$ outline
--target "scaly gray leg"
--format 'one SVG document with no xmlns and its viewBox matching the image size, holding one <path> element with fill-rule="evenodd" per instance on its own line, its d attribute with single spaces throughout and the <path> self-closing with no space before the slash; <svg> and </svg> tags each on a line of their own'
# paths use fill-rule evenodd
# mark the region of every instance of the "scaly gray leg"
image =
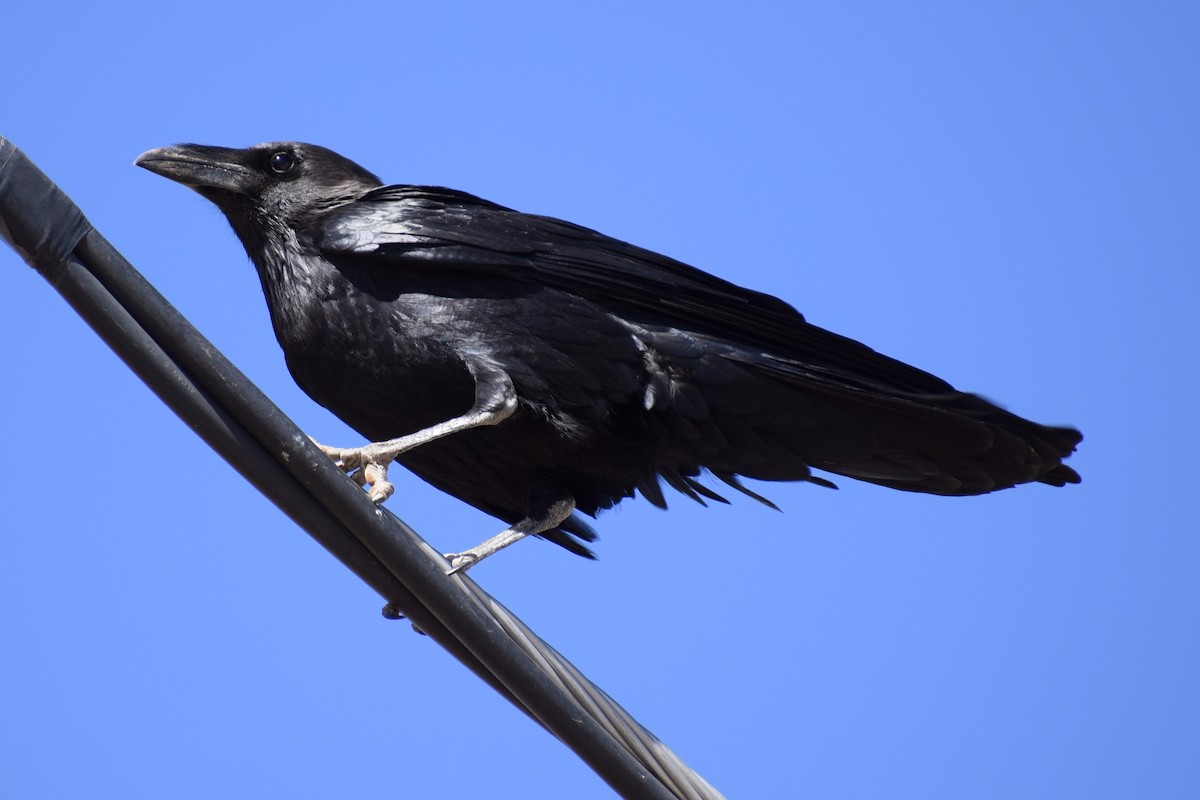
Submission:
<svg viewBox="0 0 1200 800">
<path fill-rule="evenodd" d="M 376 503 L 383 503 L 394 491 L 394 487 L 387 479 L 387 468 L 395 458 L 413 448 L 452 434 L 478 427 L 496 425 L 509 418 L 517 408 L 516 391 L 509 376 L 502 371 L 467 365 L 475 379 L 475 400 L 471 409 L 464 414 L 399 438 L 348 449 L 317 445 L 320 449 L 360 483 L 370 487 L 370 497 Z"/>
<path fill-rule="evenodd" d="M 535 516 L 527 517 L 477 546 L 457 554 L 445 554 L 451 562 L 452 567 L 448 574 L 463 572 L 477 564 L 489 556 L 525 537 L 555 528 L 571 516 L 575 507 L 574 499 L 564 499 L 551 503 L 540 513 Z"/>
</svg>

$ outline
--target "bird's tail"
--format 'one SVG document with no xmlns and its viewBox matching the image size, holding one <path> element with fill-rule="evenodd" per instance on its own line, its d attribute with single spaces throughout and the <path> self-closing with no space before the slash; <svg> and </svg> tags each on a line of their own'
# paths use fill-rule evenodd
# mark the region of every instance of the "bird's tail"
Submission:
<svg viewBox="0 0 1200 800">
<path fill-rule="evenodd" d="M 1058 486 L 1081 482 L 1077 471 L 1063 463 L 1083 438 L 1080 432 L 1071 428 L 1043 426 L 1007 411 L 977 395 L 955 392 L 936 394 L 895 394 L 808 383 L 793 390 L 792 402 L 804 407 L 806 412 L 773 429 L 759 432 L 807 466 L 900 490 L 943 495 L 979 495 L 1033 481 Z M 779 462 L 763 472 L 751 464 L 735 471 L 745 476 L 778 479 Z"/>
<path fill-rule="evenodd" d="M 980 396 L 959 392 L 941 380 L 911 370 L 925 381 L 926 392 L 844 376 L 800 363 L 726 347 L 725 352 L 704 352 L 689 363 L 688 380 L 672 380 L 658 420 L 665 427 L 660 442 L 687 442 L 686 452 L 656 460 L 659 472 L 674 486 L 662 464 L 678 464 L 683 475 L 694 475 L 698 465 L 727 482 L 735 475 L 770 481 L 821 480 L 810 473 L 817 469 L 901 490 L 943 495 L 976 495 L 1035 481 L 1055 486 L 1080 482 L 1078 474 L 1062 462 L 1083 438 L 1076 429 L 1043 426 L 1006 411 Z"/>
</svg>

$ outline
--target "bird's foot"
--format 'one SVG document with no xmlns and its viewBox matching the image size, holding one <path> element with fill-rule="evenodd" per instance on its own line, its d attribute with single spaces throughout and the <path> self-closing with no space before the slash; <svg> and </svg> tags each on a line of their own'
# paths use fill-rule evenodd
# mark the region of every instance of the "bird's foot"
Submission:
<svg viewBox="0 0 1200 800">
<path fill-rule="evenodd" d="M 451 562 L 451 569 L 446 573 L 449 575 L 465 572 L 480 561 L 482 558 L 471 551 L 466 551 L 462 553 L 449 553 L 444 555 Z"/>
<path fill-rule="evenodd" d="M 318 448 L 334 461 L 340 469 L 346 472 L 361 486 L 368 487 L 371 500 L 377 504 L 384 503 L 394 492 L 394 486 L 387 478 L 388 465 L 392 459 L 387 450 L 376 443 L 357 448 L 339 448 L 326 446 L 316 443 Z"/>
<path fill-rule="evenodd" d="M 524 529 L 522 525 L 518 524 L 511 528 L 506 528 L 480 545 L 471 548 L 461 553 L 446 553 L 445 557 L 450 560 L 450 570 L 446 571 L 446 575 L 453 575 L 457 572 L 465 572 L 494 553 L 498 553 L 513 542 L 520 541 L 535 531 Z"/>
<path fill-rule="evenodd" d="M 529 535 L 535 535 L 554 528 L 572 515 L 576 504 L 573 498 L 567 497 L 545 504 L 540 513 L 527 517 L 475 547 L 460 553 L 444 555 L 451 562 L 451 568 L 447 574 L 463 573 L 488 557 Z"/>
</svg>

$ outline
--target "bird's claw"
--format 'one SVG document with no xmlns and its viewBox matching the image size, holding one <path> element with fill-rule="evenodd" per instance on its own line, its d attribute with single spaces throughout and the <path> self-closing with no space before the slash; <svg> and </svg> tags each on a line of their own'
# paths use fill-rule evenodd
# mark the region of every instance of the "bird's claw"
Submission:
<svg viewBox="0 0 1200 800">
<path fill-rule="evenodd" d="M 377 504 L 383 504 L 394 492 L 394 486 L 387 478 L 387 462 L 376 453 L 372 445 L 347 449 L 331 447 L 318 444 L 318 448 L 334 461 L 337 466 L 349 475 L 361 486 L 368 487 L 370 499 Z"/>
<path fill-rule="evenodd" d="M 444 554 L 451 564 L 451 569 L 447 571 L 448 576 L 459 573 L 464 573 L 473 566 L 480 560 L 477 555 L 468 551 L 463 553 L 454 553 Z"/>
</svg>

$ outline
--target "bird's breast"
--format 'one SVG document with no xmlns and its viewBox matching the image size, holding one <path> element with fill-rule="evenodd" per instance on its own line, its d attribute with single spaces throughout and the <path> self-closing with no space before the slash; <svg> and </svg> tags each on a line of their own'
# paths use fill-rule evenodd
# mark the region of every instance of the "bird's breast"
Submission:
<svg viewBox="0 0 1200 800">
<path fill-rule="evenodd" d="M 423 310 L 428 304 L 426 298 L 402 296 L 386 303 L 333 282 L 316 286 L 293 302 L 276 325 L 276 333 L 292 377 L 308 395 L 372 441 L 392 438 L 420 429 L 469 410 L 474 400 L 474 381 L 456 348 L 433 330 Z"/>
</svg>

